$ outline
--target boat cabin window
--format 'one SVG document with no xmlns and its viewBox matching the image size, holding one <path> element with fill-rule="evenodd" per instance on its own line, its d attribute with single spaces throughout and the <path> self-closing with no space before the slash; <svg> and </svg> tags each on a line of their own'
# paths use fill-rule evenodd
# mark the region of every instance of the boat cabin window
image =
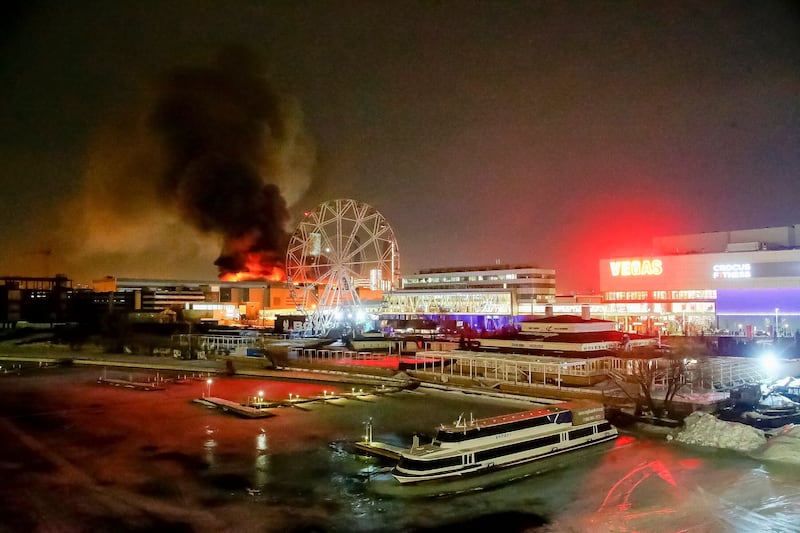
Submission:
<svg viewBox="0 0 800 533">
<path fill-rule="evenodd" d="M 600 424 L 598 424 L 597 429 L 598 432 L 602 432 L 610 430 L 612 427 L 610 423 L 608 422 L 604 422 Z"/>
<path fill-rule="evenodd" d="M 462 463 L 462 459 L 460 455 L 458 456 L 432 460 L 420 460 L 401 457 L 401 458 L 397 467 L 409 470 L 422 471 L 456 466 L 460 466 Z"/>
<path fill-rule="evenodd" d="M 569 439 L 571 440 L 580 438 L 588 436 L 593 434 L 594 430 L 594 426 L 590 426 L 584 428 L 573 430 L 569 432 Z"/>
<path fill-rule="evenodd" d="M 479 451 L 475 453 L 475 457 L 476 461 L 480 461 L 523 452 L 540 448 L 549 448 L 560 443 L 560 434 L 555 434 L 547 436 L 498 447 L 486 450 Z"/>
<path fill-rule="evenodd" d="M 555 421 L 557 423 L 572 423 L 573 418 L 572 417 L 572 412 L 570 411 L 565 411 L 557 413 Z"/>
</svg>

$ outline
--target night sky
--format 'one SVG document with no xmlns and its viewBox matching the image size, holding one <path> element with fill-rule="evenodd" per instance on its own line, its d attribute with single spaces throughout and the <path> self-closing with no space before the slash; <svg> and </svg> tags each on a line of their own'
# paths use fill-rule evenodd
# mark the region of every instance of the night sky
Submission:
<svg viewBox="0 0 800 533">
<path fill-rule="evenodd" d="M 215 260 L 243 242 L 282 243 L 246 226 L 253 203 L 227 199 L 228 190 L 244 190 L 277 213 L 257 220 L 292 232 L 301 213 L 333 198 L 352 198 L 373 205 L 388 219 L 398 239 L 402 272 L 458 265 L 527 264 L 556 269 L 559 293 L 596 291 L 598 258 L 648 252 L 652 236 L 800 224 L 800 12 L 793 2 L 423 2 L 175 1 L 165 2 L 13 2 L 4 7 L 0 37 L 0 275 L 51 275 L 59 271 L 82 283 L 109 274 L 122 277 L 216 278 Z M 284 200 L 262 197 L 261 183 L 275 186 Z M 191 184 L 204 184 L 205 196 L 195 203 Z M 219 220 L 206 218 L 204 208 L 226 212 Z"/>
</svg>

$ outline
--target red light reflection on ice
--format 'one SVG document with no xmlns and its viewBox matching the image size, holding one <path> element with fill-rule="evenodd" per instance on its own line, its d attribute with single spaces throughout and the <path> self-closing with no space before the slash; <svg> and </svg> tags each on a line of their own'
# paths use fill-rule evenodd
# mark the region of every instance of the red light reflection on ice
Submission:
<svg viewBox="0 0 800 533">
<path fill-rule="evenodd" d="M 686 469 L 696 469 L 701 468 L 703 461 L 698 458 L 687 458 L 679 461 L 680 466 Z"/>
<path fill-rule="evenodd" d="M 623 447 L 633 443 L 636 439 L 634 437 L 627 435 L 620 435 L 616 440 L 613 447 L 618 448 Z"/>
<path fill-rule="evenodd" d="M 676 487 L 676 483 L 670 471 L 664 464 L 659 461 L 654 461 L 641 465 L 629 472 L 609 489 L 603 502 L 597 512 L 607 511 L 611 506 L 623 511 L 630 509 L 631 505 L 631 496 L 638 486 L 654 474 L 671 485 Z M 675 512 L 669 509 L 663 509 L 659 513 Z"/>
</svg>

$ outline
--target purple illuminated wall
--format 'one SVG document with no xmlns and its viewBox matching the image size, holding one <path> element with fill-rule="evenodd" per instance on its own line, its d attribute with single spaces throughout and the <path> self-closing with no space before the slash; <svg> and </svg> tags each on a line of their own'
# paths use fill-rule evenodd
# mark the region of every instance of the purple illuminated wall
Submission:
<svg viewBox="0 0 800 533">
<path fill-rule="evenodd" d="M 800 314 L 800 287 L 796 288 L 768 289 L 733 290 L 717 290 L 717 301 L 716 306 L 717 314 L 727 314 L 731 313 L 744 314 L 774 314 L 775 308 L 779 308 L 779 314 Z"/>
</svg>

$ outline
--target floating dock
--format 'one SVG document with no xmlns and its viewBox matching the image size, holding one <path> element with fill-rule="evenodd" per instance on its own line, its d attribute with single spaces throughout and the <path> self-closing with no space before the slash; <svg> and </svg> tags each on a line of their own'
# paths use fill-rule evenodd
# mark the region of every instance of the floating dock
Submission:
<svg viewBox="0 0 800 533">
<path fill-rule="evenodd" d="M 263 418 L 277 415 L 271 409 L 286 407 L 291 407 L 306 411 L 311 410 L 310 404 L 334 405 L 332 406 L 342 407 L 350 400 L 370 402 L 375 400 L 378 396 L 402 391 L 402 388 L 383 386 L 365 391 L 361 389 L 348 392 L 326 394 L 309 397 L 291 396 L 285 400 L 274 400 L 261 397 L 248 397 L 244 404 L 216 397 L 205 397 L 194 400 L 195 402 L 220 408 L 224 411 L 248 418 Z"/>
<path fill-rule="evenodd" d="M 316 398 L 301 398 L 300 396 L 285 400 L 275 400 L 258 398 L 256 399 L 251 399 L 240 405 L 255 409 L 269 409 L 283 407 L 294 407 L 302 409 L 306 409 L 301 405 L 318 401 L 320 400 Z"/>
<path fill-rule="evenodd" d="M 396 461 L 399 461 L 402 452 L 406 451 L 406 448 L 401 447 L 373 440 L 373 427 L 371 417 L 365 424 L 365 429 L 364 440 L 353 443 L 355 448 L 368 454 Z"/>
<path fill-rule="evenodd" d="M 252 407 L 228 400 L 215 397 L 204 397 L 199 399 L 194 400 L 195 402 L 219 408 L 225 411 L 247 418 L 265 418 L 275 416 L 267 407 L 261 408 Z"/>
<path fill-rule="evenodd" d="M 101 384 L 128 388 L 136 390 L 148 391 L 159 390 L 163 390 L 166 388 L 157 382 L 139 382 L 130 380 L 107 378 L 100 377 L 97 382 Z"/>
<path fill-rule="evenodd" d="M 397 387 L 388 387 L 382 386 L 377 388 L 366 390 L 361 389 L 337 393 L 332 392 L 308 397 L 294 396 L 290 395 L 289 399 L 281 400 L 268 399 L 261 397 L 249 397 L 243 405 L 255 408 L 266 408 L 293 407 L 303 409 L 307 409 L 304 404 L 316 403 L 333 405 L 341 407 L 349 400 L 370 402 L 375 400 L 378 396 L 391 393 L 400 392 L 404 389 Z"/>
<path fill-rule="evenodd" d="M 374 441 L 362 441 L 354 443 L 355 448 L 368 454 L 385 458 L 397 461 L 400 457 L 401 452 L 406 451 L 406 448 L 400 447 L 385 443 Z"/>
</svg>

